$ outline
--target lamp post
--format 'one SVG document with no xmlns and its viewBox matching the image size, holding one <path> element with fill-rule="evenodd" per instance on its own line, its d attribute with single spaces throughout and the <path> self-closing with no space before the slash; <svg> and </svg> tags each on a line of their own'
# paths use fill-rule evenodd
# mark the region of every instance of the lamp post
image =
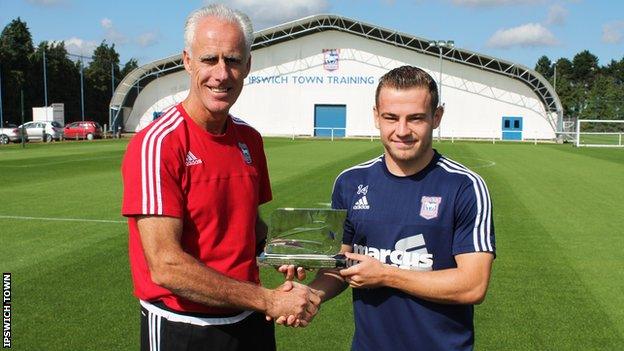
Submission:
<svg viewBox="0 0 624 351">
<path fill-rule="evenodd" d="M 557 79 L 557 62 L 555 62 L 554 65 L 554 71 L 553 88 L 555 93 L 556 93 Z"/>
<path fill-rule="evenodd" d="M 47 42 L 45 46 L 44 44 L 42 55 L 43 53 L 43 73 L 44 93 L 44 97 L 45 117 L 46 121 L 48 121 L 48 94 L 47 83 L 46 54 L 46 50 Z M 45 130 L 44 131 L 43 136 L 45 136 Z"/>
<path fill-rule="evenodd" d="M 44 93 L 44 106 L 47 108 L 48 104 L 48 96 L 47 83 L 46 54 L 46 45 L 45 47 L 44 45 L 42 55 L 43 53 L 43 73 Z M 46 115 L 47 113 L 47 109 L 46 110 Z M 46 118 L 47 120 L 47 115 Z"/>
<path fill-rule="evenodd" d="M 442 56 L 443 48 L 447 48 L 451 51 L 454 47 L 454 40 L 438 40 L 429 42 L 429 47 L 437 47 L 439 52 L 439 67 L 438 90 L 438 105 L 443 107 L 442 98 Z M 441 124 L 438 128 L 438 139 L 442 138 L 441 137 Z"/>
<path fill-rule="evenodd" d="M 557 130 L 560 134 L 564 132 L 563 111 L 561 110 L 557 110 Z M 557 83 L 557 62 L 559 61 L 555 61 L 553 65 L 554 72 L 553 77 L 553 88 L 555 95 L 557 92 L 556 93 Z"/>
<path fill-rule="evenodd" d="M 80 63 L 80 77 L 81 97 L 81 120 L 84 121 L 84 91 L 83 74 L 84 76 L 83 69 L 83 63 L 82 58 L 81 56 Z"/>
<path fill-rule="evenodd" d="M 80 70 L 79 72 L 80 74 L 80 89 L 81 111 L 81 120 L 84 121 L 84 69 L 84 65 L 83 60 L 86 59 L 92 59 L 92 57 L 88 56 L 73 54 L 68 53 L 67 56 L 76 57 L 78 61 Z"/>
</svg>

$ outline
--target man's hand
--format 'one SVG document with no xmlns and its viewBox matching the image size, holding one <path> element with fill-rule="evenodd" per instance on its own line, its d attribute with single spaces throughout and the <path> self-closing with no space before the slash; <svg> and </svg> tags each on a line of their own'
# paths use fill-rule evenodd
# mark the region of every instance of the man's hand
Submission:
<svg viewBox="0 0 624 351">
<path fill-rule="evenodd" d="M 284 274 L 285 280 L 288 281 L 292 281 L 294 278 L 296 273 L 296 276 L 299 281 L 303 281 L 306 277 L 306 273 L 304 268 L 302 267 L 296 267 L 293 265 L 283 265 L 278 268 L 278 271 Z"/>
<path fill-rule="evenodd" d="M 340 270 L 340 274 L 352 288 L 376 288 L 384 285 L 384 280 L 386 272 L 389 267 L 372 257 L 367 255 L 362 255 L 349 252 L 344 252 L 345 256 L 350 260 L 359 261 L 359 263 L 345 269 Z"/>
<path fill-rule="evenodd" d="M 305 327 L 314 317 L 318 311 L 321 300 L 317 293 L 306 286 L 292 281 L 287 281 L 282 285 L 273 291 L 273 298 L 267 311 L 267 321 L 277 317 L 276 323 L 296 327 L 301 326 Z"/>
</svg>

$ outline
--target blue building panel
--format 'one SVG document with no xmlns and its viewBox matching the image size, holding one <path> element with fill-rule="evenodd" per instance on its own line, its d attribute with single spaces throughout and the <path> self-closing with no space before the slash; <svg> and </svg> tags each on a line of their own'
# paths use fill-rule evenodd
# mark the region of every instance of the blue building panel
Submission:
<svg viewBox="0 0 624 351">
<path fill-rule="evenodd" d="M 314 124 L 315 129 L 314 132 L 314 136 L 328 137 L 332 137 L 332 128 L 334 137 L 345 137 L 346 119 L 346 105 L 315 105 Z"/>
</svg>

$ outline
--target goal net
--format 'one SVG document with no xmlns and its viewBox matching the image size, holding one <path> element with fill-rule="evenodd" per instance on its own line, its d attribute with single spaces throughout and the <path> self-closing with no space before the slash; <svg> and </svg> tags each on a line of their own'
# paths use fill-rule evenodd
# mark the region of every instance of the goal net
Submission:
<svg viewBox="0 0 624 351">
<path fill-rule="evenodd" d="M 624 147 L 624 120 L 581 120 L 577 120 L 576 137 L 576 141 L 575 143 L 577 147 Z"/>
</svg>

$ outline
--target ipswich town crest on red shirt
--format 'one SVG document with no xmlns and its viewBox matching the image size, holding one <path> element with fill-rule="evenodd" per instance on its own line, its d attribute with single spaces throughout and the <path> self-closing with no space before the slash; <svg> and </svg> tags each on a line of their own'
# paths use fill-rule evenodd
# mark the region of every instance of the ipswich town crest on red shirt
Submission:
<svg viewBox="0 0 624 351">
<path fill-rule="evenodd" d="M 442 199 L 441 197 L 433 197 L 423 196 L 421 199 L 421 205 L 420 216 L 428 220 L 438 217 L 439 208 L 441 203 Z"/>
<path fill-rule="evenodd" d="M 252 160 L 250 152 L 246 144 L 241 142 L 239 142 L 238 145 L 241 151 L 245 163 L 250 164 L 252 163 Z"/>
<path fill-rule="evenodd" d="M 323 59 L 323 68 L 328 71 L 331 71 L 338 70 L 339 66 L 339 49 L 323 49 L 324 58 Z"/>
</svg>

